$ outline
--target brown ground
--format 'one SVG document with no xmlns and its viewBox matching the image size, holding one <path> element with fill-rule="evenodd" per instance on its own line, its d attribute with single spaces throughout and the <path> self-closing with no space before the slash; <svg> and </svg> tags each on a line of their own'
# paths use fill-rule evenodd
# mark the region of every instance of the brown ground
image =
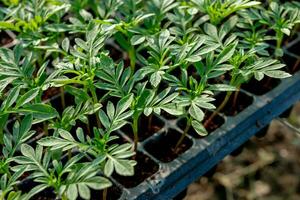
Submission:
<svg viewBox="0 0 300 200">
<path fill-rule="evenodd" d="M 211 178 L 204 177 L 189 186 L 188 191 L 188 196 L 183 200 L 300 200 L 300 102 L 295 107 L 292 112 L 290 121 L 296 126 L 294 130 L 277 119 L 273 121 L 266 136 L 260 139 L 254 137 L 246 143 L 243 152 L 236 157 L 227 156 L 218 166 L 215 174 Z"/>
</svg>

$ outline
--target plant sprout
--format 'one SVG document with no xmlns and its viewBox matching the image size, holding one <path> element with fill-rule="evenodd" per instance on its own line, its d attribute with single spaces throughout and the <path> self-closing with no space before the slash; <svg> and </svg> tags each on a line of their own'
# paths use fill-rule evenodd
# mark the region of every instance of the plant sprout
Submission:
<svg viewBox="0 0 300 200">
<path fill-rule="evenodd" d="M 1 146 L 0 161 L 0 200 L 27 200 L 35 198 L 43 198 L 44 192 L 58 199 L 91 199 L 95 190 L 103 190 L 103 199 L 107 198 L 108 192 L 107 188 L 113 186 L 115 175 L 132 176 L 140 169 L 139 157 L 145 149 L 139 143 L 143 137 L 152 134 L 163 134 L 167 137 L 173 137 L 167 125 L 182 119 L 186 122 L 186 126 L 177 130 L 182 134 L 172 147 L 172 152 L 178 156 L 187 135 L 192 131 L 203 137 L 209 134 L 209 129 L 215 117 L 227 107 L 232 99 L 231 108 L 238 106 L 238 95 L 242 85 L 254 79 L 260 81 L 266 76 L 270 78 L 287 78 L 291 75 L 283 70 L 285 65 L 278 60 L 285 52 L 285 45 L 297 33 L 300 20 L 300 7 L 298 2 L 278 3 L 281 1 L 228 0 L 108 0 L 104 1 L 84 0 L 0 0 L 0 31 L 1 37 L 0 58 L 0 142 Z M 167 114 L 161 118 L 173 117 L 177 120 L 164 120 L 165 127 L 156 133 L 152 133 L 158 125 L 154 117 Z M 273 41 L 277 41 L 275 47 L 271 46 Z M 126 129 L 127 124 L 132 130 Z M 219 93 L 225 93 L 224 97 Z M 141 127 L 144 123 L 147 127 Z"/>
</svg>

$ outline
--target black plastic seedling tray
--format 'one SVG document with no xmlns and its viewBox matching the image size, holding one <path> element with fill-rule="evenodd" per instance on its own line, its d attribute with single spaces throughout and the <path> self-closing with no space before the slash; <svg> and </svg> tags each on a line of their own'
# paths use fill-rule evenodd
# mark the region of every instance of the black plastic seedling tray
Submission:
<svg viewBox="0 0 300 200">
<path fill-rule="evenodd" d="M 163 163 L 159 161 L 146 151 L 144 147 L 152 138 L 150 138 L 140 144 L 139 150 L 150 157 L 159 164 L 159 171 L 135 188 L 127 189 L 125 187 L 121 199 L 141 199 L 146 200 L 150 199 L 157 200 L 171 199 L 183 190 L 190 184 L 208 171 L 221 160 L 248 140 L 253 135 L 270 123 L 270 121 L 279 115 L 300 99 L 300 71 L 291 78 L 285 80 L 277 87 L 267 94 L 259 97 L 252 95 L 254 99 L 253 104 L 236 116 L 225 118 L 226 122 L 218 129 L 205 138 L 201 139 L 195 139 L 189 136 L 193 143 L 192 147 L 182 154 L 176 159 L 169 163 Z M 172 121 L 165 121 L 168 129 L 176 124 L 176 120 Z M 159 133 L 152 137 L 159 137 Z"/>
<path fill-rule="evenodd" d="M 252 104 L 235 116 L 227 116 L 221 113 L 221 116 L 224 120 L 224 124 L 206 137 L 197 139 L 189 135 L 187 136 L 190 142 L 190 147 L 176 158 L 170 162 L 163 162 L 157 159 L 147 148 L 163 137 L 165 133 L 171 134 L 175 132 L 183 133 L 183 130 L 178 126 L 178 122 L 182 119 L 165 119 L 164 116 L 155 116 L 165 124 L 161 130 L 138 144 L 138 152 L 148 156 L 153 162 L 157 164 L 158 168 L 157 172 L 152 175 L 138 185 L 132 188 L 126 188 L 114 178 L 110 178 L 116 187 L 111 190 L 117 193 L 122 193 L 119 199 L 124 200 L 166 200 L 171 199 L 181 192 L 191 183 L 207 172 L 219 162 L 227 155 L 228 155 L 248 140 L 261 129 L 268 125 L 270 121 L 278 116 L 297 101 L 300 100 L 300 71 L 289 78 L 282 80 L 276 87 L 266 94 L 260 95 L 255 95 L 242 89 L 241 92 L 253 98 Z M 287 55 L 295 60 L 300 59 L 300 57 L 292 53 L 285 49 Z M 290 43 L 289 49 L 297 47 L 300 37 Z M 126 134 L 120 130 L 119 133 L 121 137 L 132 142 Z M 161 146 L 155 146 L 151 148 L 161 149 Z M 244 102 L 244 99 L 239 100 Z"/>
<path fill-rule="evenodd" d="M 228 155 L 248 140 L 260 130 L 269 124 L 272 119 L 274 119 L 300 99 L 300 72 L 296 72 L 292 77 L 282 80 L 281 83 L 269 92 L 263 95 L 255 95 L 243 90 L 241 91 L 253 98 L 253 103 L 237 115 L 232 117 L 222 115 L 226 122 L 219 128 L 211 133 L 207 137 L 198 139 L 188 136 L 192 143 L 191 147 L 177 158 L 168 163 L 161 162 L 152 155 L 146 148 L 149 144 L 160 138 L 162 134 L 168 132 L 168 130 L 176 130 L 182 133 L 183 132 L 177 125 L 180 119 L 168 120 L 161 116 L 156 116 L 163 121 L 165 125 L 163 129 L 149 138 L 139 144 L 138 151 L 148 156 L 159 165 L 159 170 L 136 187 L 132 188 L 125 188 L 115 180 L 113 179 L 117 186 L 121 188 L 123 192 L 120 199 L 163 200 L 171 199 L 181 192 L 191 183 L 207 172 L 227 155 Z M 287 52 L 285 53 L 299 60 L 300 57 L 292 53 Z M 123 136 L 127 138 L 125 134 L 120 131 Z M 153 148 L 160 148 L 159 145 Z"/>
</svg>

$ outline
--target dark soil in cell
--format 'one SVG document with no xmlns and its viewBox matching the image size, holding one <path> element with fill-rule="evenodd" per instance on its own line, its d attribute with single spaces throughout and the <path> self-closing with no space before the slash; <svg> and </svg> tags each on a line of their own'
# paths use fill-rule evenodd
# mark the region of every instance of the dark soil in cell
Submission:
<svg viewBox="0 0 300 200">
<path fill-rule="evenodd" d="M 235 94 L 237 93 L 232 93 L 232 94 L 229 100 L 226 105 L 221 112 L 222 113 L 223 113 L 227 116 L 234 116 L 236 115 L 245 109 L 252 104 L 253 100 L 253 97 L 249 96 L 246 94 L 242 92 L 238 92 L 237 98 L 235 98 Z M 226 92 L 221 92 L 223 93 L 218 94 L 216 98 L 216 107 L 217 107 L 221 104 L 224 99 L 226 95 Z"/>
<path fill-rule="evenodd" d="M 122 176 L 115 174 L 113 176 L 117 181 L 127 188 L 131 188 L 135 187 L 141 183 L 146 179 L 158 171 L 159 167 L 160 166 L 156 163 L 149 157 L 139 152 L 137 152 L 137 153 L 135 156 L 135 160 L 137 161 L 137 165 L 135 167 L 135 171 L 134 176 L 130 176 L 128 177 Z"/>
<path fill-rule="evenodd" d="M 8 44 L 14 40 L 11 38 L 10 37 L 5 31 L 1 31 L 0 34 L 0 46 L 2 46 Z"/>
<path fill-rule="evenodd" d="M 278 79 L 271 78 L 267 77 L 265 77 L 260 81 L 258 81 L 255 79 L 250 80 L 248 83 L 242 85 L 242 89 L 243 89 L 253 94 L 258 95 L 263 95 L 270 91 L 274 88 L 279 85 L 281 81 Z"/>
<path fill-rule="evenodd" d="M 55 87 L 56 88 L 49 88 L 45 91 L 44 91 L 42 96 L 42 100 L 45 101 L 52 98 L 53 97 L 60 94 L 60 89 Z"/>
<path fill-rule="evenodd" d="M 169 132 L 160 134 L 160 135 L 148 141 L 145 145 L 145 149 L 152 155 L 159 160 L 166 163 L 170 162 L 176 158 L 181 154 L 187 150 L 192 146 L 192 141 L 187 137 L 186 136 L 180 146 L 176 149 L 175 148 L 175 147 L 181 136 L 181 134 L 175 130 L 169 130 Z"/>
<path fill-rule="evenodd" d="M 106 199 L 105 198 L 103 194 L 104 190 L 96 191 L 97 190 L 92 190 L 91 193 L 91 199 L 89 200 L 118 200 L 121 196 L 122 194 L 122 190 L 118 187 L 114 185 L 111 187 L 107 188 L 106 197 Z M 82 198 L 78 198 L 79 200 L 83 200 Z"/>
<path fill-rule="evenodd" d="M 289 55 L 285 54 L 282 59 L 283 61 L 286 65 L 287 72 L 291 73 L 292 74 L 293 74 L 300 70 L 300 59 L 298 59 Z"/>
<path fill-rule="evenodd" d="M 63 102 L 61 96 L 57 96 L 50 100 L 51 105 L 56 109 L 58 113 L 62 114 L 64 110 L 63 106 Z M 75 103 L 74 96 L 71 95 L 67 93 L 65 93 L 64 95 L 65 103 L 64 101 L 65 105 L 65 108 L 69 106 L 75 105 Z"/>
<path fill-rule="evenodd" d="M 213 119 L 208 125 L 206 128 L 209 134 L 211 133 L 223 125 L 225 122 L 224 118 L 219 115 L 216 115 Z M 198 139 L 205 138 L 205 136 L 201 136 L 195 132 L 191 127 L 188 133 L 190 135 L 193 137 Z M 177 124 L 182 130 L 184 130 L 186 126 L 186 120 L 185 118 L 178 121 Z M 204 122 L 211 116 L 212 112 L 208 111 L 205 114 Z"/>
<path fill-rule="evenodd" d="M 300 45 L 300 41 L 297 42 L 297 43 L 288 48 L 288 51 L 296 55 L 300 55 L 299 49 Z"/>
<path fill-rule="evenodd" d="M 139 122 L 139 141 L 143 141 L 154 134 L 155 133 L 156 133 L 162 129 L 164 125 L 164 122 L 154 115 L 152 115 L 152 120 L 149 120 L 149 117 L 141 116 Z M 126 124 L 121 130 L 132 139 L 133 139 L 134 136 L 133 135 L 132 128 L 130 124 Z M 151 122 L 150 122 L 150 126 L 148 121 L 153 121 Z"/>
<path fill-rule="evenodd" d="M 121 60 L 122 58 L 123 60 L 123 53 L 116 48 L 111 45 L 106 45 L 105 48 L 106 49 L 111 53 L 109 54 L 113 60 L 117 62 Z"/>
</svg>

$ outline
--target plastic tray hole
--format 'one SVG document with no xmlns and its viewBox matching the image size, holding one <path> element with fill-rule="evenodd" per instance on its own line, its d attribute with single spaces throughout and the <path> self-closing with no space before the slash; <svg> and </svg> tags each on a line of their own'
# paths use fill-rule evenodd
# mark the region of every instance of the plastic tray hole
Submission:
<svg viewBox="0 0 300 200">
<path fill-rule="evenodd" d="M 248 83 L 242 85 L 242 89 L 243 89 L 253 94 L 258 95 L 263 95 L 267 93 L 280 84 L 281 81 L 278 79 L 271 78 L 267 77 L 265 77 L 260 81 L 258 81 L 255 79 L 250 80 Z"/>
<path fill-rule="evenodd" d="M 240 91 L 237 96 L 237 97 L 235 101 L 235 93 L 232 93 L 232 94 L 229 100 L 224 108 L 221 112 L 225 114 L 227 116 L 234 116 L 238 114 L 244 110 L 253 103 L 253 97 L 249 96 L 246 94 Z M 221 104 L 224 99 L 226 95 L 226 92 L 222 92 L 216 96 L 216 107 L 217 107 Z"/>
<path fill-rule="evenodd" d="M 169 130 L 167 133 L 165 132 L 154 138 L 148 141 L 145 145 L 145 149 L 152 155 L 159 160 L 165 163 L 173 161 L 176 158 L 181 154 L 187 150 L 192 146 L 192 141 L 187 137 L 186 136 L 176 152 L 175 147 L 178 141 L 182 134 L 175 130 Z"/>
</svg>

